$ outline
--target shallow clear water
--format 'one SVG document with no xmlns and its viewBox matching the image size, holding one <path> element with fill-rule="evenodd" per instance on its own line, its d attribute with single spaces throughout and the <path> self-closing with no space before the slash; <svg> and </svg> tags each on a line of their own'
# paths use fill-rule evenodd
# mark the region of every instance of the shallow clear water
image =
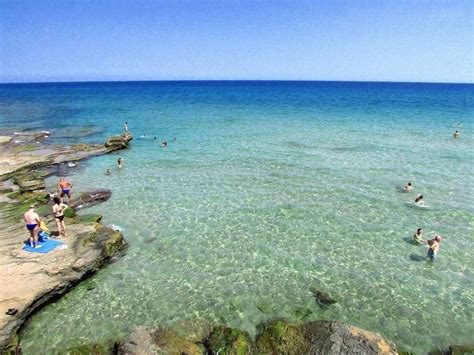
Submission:
<svg viewBox="0 0 474 355">
<path fill-rule="evenodd" d="M 114 83 L 0 86 L 0 121 L 3 131 L 27 127 L 53 130 L 57 142 L 102 141 L 108 134 L 119 133 L 125 120 L 135 137 L 129 150 L 79 163 L 81 168 L 71 176 L 76 190 L 104 187 L 113 189 L 111 200 L 87 211 L 103 213 L 105 223 L 121 226 L 130 245 L 127 255 L 112 264 L 33 317 L 21 336 L 25 353 L 60 351 L 74 344 L 88 343 L 122 335 L 133 325 L 165 323 L 184 318 L 200 318 L 244 329 L 255 335 L 255 324 L 273 317 L 285 317 L 293 321 L 334 318 L 383 334 L 395 342 L 400 350 L 422 353 L 437 347 L 472 342 L 474 305 L 473 244 L 473 85 L 256 82 Z M 427 237 L 437 232 L 445 238 L 435 263 L 423 260 L 427 247 L 411 245 L 408 241 L 418 226 L 424 228 Z M 410 179 L 432 208 L 416 209 L 404 204 L 416 196 L 398 191 Z M 325 311 L 317 307 L 308 288 L 313 287 L 331 293 L 339 302 Z M 463 122 L 461 139 L 452 139 L 453 124 Z M 114 167 L 119 155 L 126 160 L 121 172 Z M 169 148 L 160 148 L 159 141 L 168 139 Z M 112 168 L 112 177 L 103 176 L 106 168 Z M 37 336 L 47 330 L 48 337 Z"/>
</svg>

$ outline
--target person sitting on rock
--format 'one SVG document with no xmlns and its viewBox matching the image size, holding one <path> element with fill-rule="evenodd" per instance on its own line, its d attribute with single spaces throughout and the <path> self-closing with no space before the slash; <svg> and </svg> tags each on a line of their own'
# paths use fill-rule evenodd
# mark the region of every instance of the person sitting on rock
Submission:
<svg viewBox="0 0 474 355">
<path fill-rule="evenodd" d="M 60 178 L 58 184 L 58 191 L 62 200 L 65 195 L 69 196 L 68 197 L 68 203 L 71 203 L 72 196 L 71 195 L 71 191 L 72 185 L 70 182 L 63 178 Z"/>
<path fill-rule="evenodd" d="M 52 208 L 55 219 L 56 225 L 57 225 L 58 233 L 59 236 L 66 236 L 65 226 L 64 215 L 64 210 L 68 207 L 66 204 L 62 203 L 60 199 L 58 197 L 54 197 L 53 202 L 54 200 L 54 204 Z"/>
<path fill-rule="evenodd" d="M 30 205 L 30 207 L 28 211 L 24 213 L 24 214 L 23 218 L 26 225 L 26 227 L 30 233 L 29 242 L 31 247 L 33 248 L 37 248 L 41 247 L 38 243 L 38 237 L 39 227 L 38 227 L 41 221 L 41 219 L 38 214 L 34 211 L 35 207 L 35 205 Z"/>
</svg>

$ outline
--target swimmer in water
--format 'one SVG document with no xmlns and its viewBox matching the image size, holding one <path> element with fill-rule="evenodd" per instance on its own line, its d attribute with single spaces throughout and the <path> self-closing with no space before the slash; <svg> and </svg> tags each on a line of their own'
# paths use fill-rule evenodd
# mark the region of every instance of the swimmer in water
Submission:
<svg viewBox="0 0 474 355">
<path fill-rule="evenodd" d="M 119 169 L 121 169 L 123 165 L 123 160 L 120 156 L 117 161 L 117 165 Z"/>
<path fill-rule="evenodd" d="M 423 243 L 427 243 L 428 242 L 423 239 L 423 232 L 422 228 L 418 228 L 416 232 L 413 236 L 414 241 L 421 244 Z"/>
<path fill-rule="evenodd" d="M 162 143 L 161 141 L 161 146 L 163 147 L 167 147 L 168 145 L 167 141 L 163 141 Z"/>
<path fill-rule="evenodd" d="M 412 192 L 413 190 L 413 186 L 411 182 L 409 182 L 404 186 L 404 190 L 407 192 Z"/>
<path fill-rule="evenodd" d="M 108 168 L 105 173 L 105 175 L 110 176 L 113 174 L 111 172 Z"/>
<path fill-rule="evenodd" d="M 455 138 L 459 138 L 460 137 L 460 133 L 457 129 L 453 134 L 454 139 Z"/>
<path fill-rule="evenodd" d="M 432 260 L 434 260 L 440 248 L 440 244 L 442 240 L 442 238 L 438 235 L 437 235 L 432 239 L 427 241 L 427 243 L 429 247 L 427 255 L 427 257 L 431 259 Z"/>
<path fill-rule="evenodd" d="M 424 206 L 424 204 L 423 195 L 419 195 L 415 200 L 414 203 L 419 206 Z"/>
</svg>

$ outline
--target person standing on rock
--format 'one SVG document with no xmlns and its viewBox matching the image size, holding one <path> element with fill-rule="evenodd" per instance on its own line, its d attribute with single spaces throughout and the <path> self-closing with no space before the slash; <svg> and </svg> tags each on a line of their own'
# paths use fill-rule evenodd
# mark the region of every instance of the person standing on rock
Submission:
<svg viewBox="0 0 474 355">
<path fill-rule="evenodd" d="M 28 211 L 24 213 L 23 219 L 30 234 L 29 242 L 31 247 L 37 248 L 41 247 L 38 244 L 38 237 L 39 227 L 38 227 L 41 221 L 41 219 L 38 214 L 34 211 L 35 207 L 34 205 L 30 205 L 30 207 Z"/>
<path fill-rule="evenodd" d="M 61 202 L 60 198 L 56 197 L 54 199 L 54 204 L 52 208 L 55 219 L 56 225 L 57 225 L 58 233 L 59 236 L 66 236 L 65 226 L 64 215 L 64 211 L 68 206 L 65 204 Z"/>
<path fill-rule="evenodd" d="M 70 182 L 63 178 L 60 178 L 58 184 L 58 191 L 60 194 L 61 200 L 63 200 L 63 198 L 66 194 L 68 197 L 68 203 L 71 203 L 71 191 L 72 185 Z"/>
</svg>

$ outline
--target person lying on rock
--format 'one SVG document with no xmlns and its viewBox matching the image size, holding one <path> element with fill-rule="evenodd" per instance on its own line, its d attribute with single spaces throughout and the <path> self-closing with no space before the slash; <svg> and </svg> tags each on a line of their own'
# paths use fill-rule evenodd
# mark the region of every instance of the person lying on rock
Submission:
<svg viewBox="0 0 474 355">
<path fill-rule="evenodd" d="M 37 213 L 35 211 L 35 205 L 30 205 L 30 207 L 28 211 L 24 213 L 24 214 L 23 218 L 26 225 L 26 227 L 30 233 L 29 242 L 31 247 L 34 248 L 38 248 L 42 246 L 38 245 L 38 240 L 39 224 L 41 223 L 41 219 Z"/>
<path fill-rule="evenodd" d="M 56 225 L 57 225 L 58 233 L 59 236 L 66 236 L 65 226 L 64 215 L 64 211 L 68 206 L 65 204 L 61 202 L 60 198 L 56 197 L 54 197 L 53 202 L 54 200 L 54 204 L 52 208 L 55 219 Z"/>
<path fill-rule="evenodd" d="M 58 184 L 58 192 L 60 193 L 61 201 L 66 194 L 68 197 L 68 203 L 71 203 L 71 198 L 72 200 L 71 193 L 72 185 L 70 182 L 63 178 L 60 178 Z"/>
</svg>

